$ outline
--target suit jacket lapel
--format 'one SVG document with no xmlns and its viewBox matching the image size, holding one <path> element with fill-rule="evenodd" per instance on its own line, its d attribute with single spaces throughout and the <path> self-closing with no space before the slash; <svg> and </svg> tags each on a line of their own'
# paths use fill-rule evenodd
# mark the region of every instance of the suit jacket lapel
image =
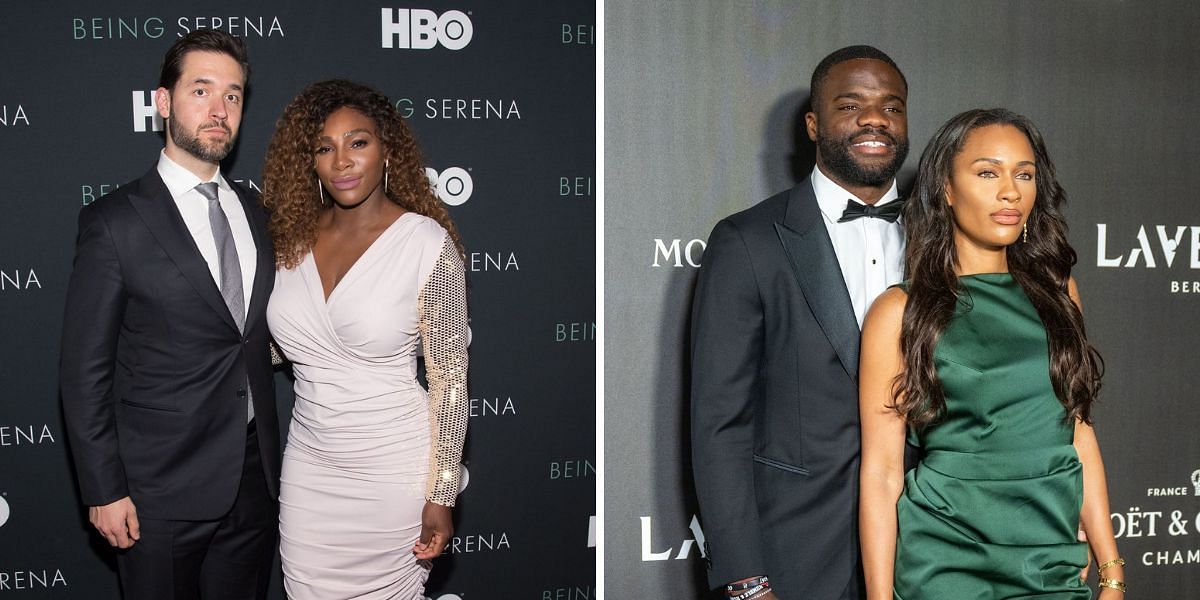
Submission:
<svg viewBox="0 0 1200 600">
<path fill-rule="evenodd" d="M 169 192 L 158 173 L 155 167 L 139 180 L 138 189 L 130 193 L 129 200 L 144 222 L 152 235 L 196 291 L 229 326 L 237 330 L 237 326 L 208 267 Z"/>
<path fill-rule="evenodd" d="M 847 373 L 857 381 L 860 332 L 843 276 L 831 241 L 822 220 L 811 183 L 807 178 L 791 190 L 783 223 L 775 223 L 776 230 L 805 299 L 813 314 L 835 351 Z"/>
<path fill-rule="evenodd" d="M 265 313 L 265 306 L 271 290 L 268 286 L 275 268 L 274 258 L 263 212 L 258 206 L 255 198 L 239 186 L 233 185 L 247 218 L 256 248 L 256 268 L 252 286 L 249 306 L 244 328 L 249 331 Z"/>
</svg>

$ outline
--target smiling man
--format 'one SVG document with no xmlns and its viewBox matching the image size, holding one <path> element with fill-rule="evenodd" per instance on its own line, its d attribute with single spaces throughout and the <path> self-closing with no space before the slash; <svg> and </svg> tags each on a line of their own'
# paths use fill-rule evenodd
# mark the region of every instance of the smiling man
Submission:
<svg viewBox="0 0 1200 600">
<path fill-rule="evenodd" d="M 709 581 L 731 597 L 765 599 L 857 600 L 862 594 L 857 534 L 857 485 L 860 443 L 857 389 L 859 338 L 863 318 L 873 299 L 902 276 L 903 233 L 896 219 L 901 211 L 894 177 L 907 155 L 906 80 L 891 58 L 871 46 L 850 46 L 830 54 L 815 68 L 811 83 L 812 112 L 806 115 L 807 132 L 818 148 L 812 175 L 794 187 L 717 223 L 709 239 L 693 302 L 692 341 L 692 440 L 694 473 L 710 560 Z"/>
<path fill-rule="evenodd" d="M 249 66 L 242 41 L 218 30 L 197 30 L 178 40 L 165 55 L 155 101 L 167 124 L 166 145 L 149 173 L 81 209 L 75 262 L 67 294 L 60 372 L 63 412 L 83 500 L 93 526 L 114 549 L 125 599 L 265 599 L 276 538 L 279 445 L 265 309 L 274 278 L 273 253 L 264 212 L 249 191 L 221 175 L 220 162 L 233 148 L 241 121 Z"/>
</svg>

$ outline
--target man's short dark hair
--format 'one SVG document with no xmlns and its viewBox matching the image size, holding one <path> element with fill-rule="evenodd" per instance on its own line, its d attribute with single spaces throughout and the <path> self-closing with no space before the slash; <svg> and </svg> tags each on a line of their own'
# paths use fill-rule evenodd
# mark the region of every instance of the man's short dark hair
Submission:
<svg viewBox="0 0 1200 600">
<path fill-rule="evenodd" d="M 810 84 L 810 96 L 814 109 L 820 97 L 819 91 L 830 70 L 836 65 L 850 60 L 863 59 L 879 60 L 889 65 L 899 74 L 907 91 L 907 81 L 897 64 L 884 52 L 874 47 L 867 45 L 855 45 L 842 48 L 833 52 L 827 56 L 818 64 L 813 73 Z"/>
<path fill-rule="evenodd" d="M 249 80 L 250 68 L 246 47 L 241 39 L 222 31 L 210 29 L 197 29 L 182 37 L 173 44 L 164 57 L 160 73 L 159 86 L 171 90 L 180 78 L 182 66 L 185 57 L 189 52 L 198 51 L 220 53 L 228 55 L 241 65 L 245 81 Z"/>
</svg>

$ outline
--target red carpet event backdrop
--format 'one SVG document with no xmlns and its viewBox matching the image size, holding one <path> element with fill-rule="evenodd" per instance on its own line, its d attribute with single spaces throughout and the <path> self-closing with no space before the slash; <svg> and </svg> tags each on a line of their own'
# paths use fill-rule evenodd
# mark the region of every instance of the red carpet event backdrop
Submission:
<svg viewBox="0 0 1200 600">
<path fill-rule="evenodd" d="M 315 2 L 6 2 L 0 21 L 0 47 L 5 64 L 0 91 L 0 154 L 4 159 L 0 232 L 0 598 L 118 599 L 119 591 L 112 553 L 89 526 L 78 498 L 58 401 L 57 366 L 63 305 L 80 207 L 151 169 L 163 144 L 163 126 L 151 103 L 163 54 L 178 37 L 198 28 L 220 29 L 246 39 L 253 68 L 239 143 L 222 167 L 227 176 L 258 190 L 266 147 L 282 109 L 307 83 L 343 77 L 376 87 L 388 96 L 415 131 L 427 168 L 466 245 L 471 326 L 470 417 L 463 492 L 455 512 L 456 532 L 448 554 L 436 560 L 427 595 L 434 600 L 591 599 L 595 596 L 595 74 L 595 5 L 590 2 Z M 276 379 L 282 419 L 291 414 L 291 383 L 282 372 Z M 271 598 L 284 597 L 276 580 Z"/>
<path fill-rule="evenodd" d="M 820 2 L 805 1 L 661 3 L 610 0 L 605 3 L 606 356 L 605 361 L 605 590 L 608 597 L 701 598 L 704 588 L 704 515 L 698 513 L 690 475 L 686 347 L 691 293 L 709 233 L 716 221 L 789 187 L 812 171 L 814 149 L 801 128 L 810 75 L 821 57 L 850 44 L 872 44 L 894 57 L 909 81 L 908 119 L 912 150 L 899 178 L 902 195 L 912 181 L 921 150 L 940 124 L 966 108 L 1002 106 L 1031 117 L 1042 130 L 1068 196 L 1067 215 L 1089 335 L 1108 365 L 1094 420 L 1107 467 L 1113 525 L 1126 566 L 1130 598 L 1182 600 L 1200 597 L 1200 364 L 1200 211 L 1195 200 L 1200 183 L 1188 101 L 1200 94 L 1200 44 L 1195 33 L 1200 7 L 1180 0 L 1146 4 L 1111 0 L 1022 1 Z"/>
</svg>

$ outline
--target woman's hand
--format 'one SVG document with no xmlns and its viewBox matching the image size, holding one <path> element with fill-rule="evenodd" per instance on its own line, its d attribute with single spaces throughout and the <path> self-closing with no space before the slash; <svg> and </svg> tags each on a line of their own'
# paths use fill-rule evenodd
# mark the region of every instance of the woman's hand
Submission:
<svg viewBox="0 0 1200 600">
<path fill-rule="evenodd" d="M 422 513 L 422 525 L 419 539 L 412 551 L 418 560 L 430 560 L 440 555 L 449 544 L 453 534 L 453 528 L 451 516 L 451 508 L 446 506 L 426 501 Z"/>
<path fill-rule="evenodd" d="M 1102 587 L 1096 600 L 1124 600 L 1124 592 L 1112 588 Z"/>
</svg>

